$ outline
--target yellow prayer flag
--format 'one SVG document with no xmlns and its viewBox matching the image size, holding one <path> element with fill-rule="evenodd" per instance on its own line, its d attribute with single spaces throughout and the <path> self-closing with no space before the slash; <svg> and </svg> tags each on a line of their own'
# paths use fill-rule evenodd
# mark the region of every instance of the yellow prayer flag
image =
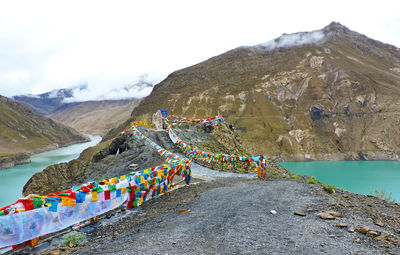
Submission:
<svg viewBox="0 0 400 255">
<path fill-rule="evenodd" d="M 126 194 L 126 187 L 122 187 L 124 188 L 121 188 L 121 194 Z"/>
<path fill-rule="evenodd" d="M 76 201 L 75 201 L 72 199 L 68 197 L 61 197 L 62 206 L 76 206 Z"/>
<path fill-rule="evenodd" d="M 96 191 L 92 191 L 92 201 L 98 201 L 98 192 Z"/>
</svg>

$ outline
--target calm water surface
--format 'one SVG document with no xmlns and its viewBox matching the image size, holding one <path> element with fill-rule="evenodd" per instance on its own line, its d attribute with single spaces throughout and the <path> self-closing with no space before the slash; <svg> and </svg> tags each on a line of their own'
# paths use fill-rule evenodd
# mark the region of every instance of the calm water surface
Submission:
<svg viewBox="0 0 400 255">
<path fill-rule="evenodd" d="M 355 193 L 367 195 L 368 194 L 374 194 L 375 189 L 381 190 L 381 189 L 385 190 L 385 194 L 392 193 L 392 198 L 399 202 L 400 202 L 400 162 L 396 161 L 314 161 L 310 162 L 281 162 L 278 164 L 299 175 L 314 176 L 320 181 L 326 184 L 331 184 L 335 186 Z"/>
<path fill-rule="evenodd" d="M 22 191 L 23 187 L 33 174 L 42 170 L 50 165 L 69 161 L 78 158 L 79 154 L 86 148 L 96 145 L 101 140 L 101 136 L 90 136 L 91 141 L 89 142 L 81 143 L 38 154 L 31 157 L 31 164 L 20 165 L 10 169 L 0 170 L 0 207 L 2 207 L 13 203 L 17 200 L 22 197 Z"/>
</svg>

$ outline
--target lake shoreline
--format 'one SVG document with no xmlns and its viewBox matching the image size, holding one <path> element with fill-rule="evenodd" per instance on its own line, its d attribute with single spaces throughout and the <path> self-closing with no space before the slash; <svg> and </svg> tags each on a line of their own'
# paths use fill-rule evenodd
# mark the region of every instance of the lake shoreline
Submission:
<svg viewBox="0 0 400 255">
<path fill-rule="evenodd" d="M 282 154 L 270 156 L 270 158 L 276 161 L 285 162 L 297 162 L 320 161 L 400 161 L 400 156 L 393 152 L 387 151 L 361 151 L 357 152 L 346 152 L 324 153 L 297 153 L 288 155 Z"/>
<path fill-rule="evenodd" d="M 69 146 L 75 144 L 83 143 L 92 141 L 88 135 L 84 135 L 86 139 L 81 139 L 60 144 L 56 143 L 44 146 L 33 150 L 8 154 L 3 155 L 0 159 L 0 171 L 3 170 L 12 168 L 19 165 L 22 165 L 31 163 L 31 161 L 30 157 L 41 153 Z"/>
<path fill-rule="evenodd" d="M 376 195 L 382 191 L 385 197 L 390 197 L 400 203 L 400 190 L 396 181 L 400 178 L 400 161 L 391 161 L 371 160 L 369 161 L 314 161 L 292 162 L 276 162 L 281 166 L 285 168 L 294 174 L 302 176 L 313 176 L 320 181 L 324 183 L 333 185 L 357 194 L 368 195 Z"/>
<path fill-rule="evenodd" d="M 95 146 L 102 138 L 99 136 L 88 136 L 92 138 L 90 142 L 78 143 L 62 147 L 30 156 L 31 163 L 16 166 L 12 168 L 6 169 L 0 171 L 0 207 L 5 206 L 14 202 L 23 196 L 22 192 L 24 186 L 31 177 L 36 173 L 42 171 L 51 165 L 58 164 L 76 159 L 77 159 L 82 152 L 89 147 Z"/>
</svg>

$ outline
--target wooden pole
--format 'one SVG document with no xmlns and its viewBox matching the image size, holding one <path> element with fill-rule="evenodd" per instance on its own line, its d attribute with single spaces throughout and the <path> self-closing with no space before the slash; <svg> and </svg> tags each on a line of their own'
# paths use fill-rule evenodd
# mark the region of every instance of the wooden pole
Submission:
<svg viewBox="0 0 400 255">
<path fill-rule="evenodd" d="M 182 180 L 174 184 L 171 184 L 171 188 L 175 186 L 180 184 L 181 183 L 185 181 L 185 179 L 182 179 Z"/>
</svg>

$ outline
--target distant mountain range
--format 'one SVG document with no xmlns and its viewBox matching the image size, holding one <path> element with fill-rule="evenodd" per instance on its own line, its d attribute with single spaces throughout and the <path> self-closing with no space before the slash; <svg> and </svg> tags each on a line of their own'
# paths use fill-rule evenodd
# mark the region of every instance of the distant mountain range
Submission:
<svg viewBox="0 0 400 255">
<path fill-rule="evenodd" d="M 96 101 L 92 101 L 66 104 L 59 108 L 53 113 L 47 116 L 52 119 L 69 126 L 83 133 L 87 133 L 99 135 L 103 135 L 111 129 L 116 127 L 120 124 L 128 119 L 133 109 L 137 106 L 141 99 L 127 99 L 125 100 L 116 100 Z"/>
<path fill-rule="evenodd" d="M 46 116 L 56 121 L 71 127 L 83 133 L 88 133 L 102 135 L 112 128 L 116 127 L 122 122 L 129 118 L 131 112 L 141 99 L 132 98 L 130 99 L 116 100 L 86 101 L 80 102 L 68 102 L 73 100 L 77 89 L 82 91 L 86 89 L 86 85 L 74 88 L 66 88 L 52 91 L 37 95 L 26 95 L 14 96 L 13 99 L 23 104 L 32 109 L 42 116 Z M 141 82 L 125 86 L 122 90 L 128 92 L 134 88 L 138 90 L 153 86 L 149 83 Z"/>
<path fill-rule="evenodd" d="M 191 117 L 199 117 L 221 115 L 241 132 L 244 147 L 253 153 L 264 153 L 279 160 L 320 160 L 399 159 L 400 149 L 400 51 L 397 47 L 379 42 L 353 31 L 338 23 L 333 22 L 321 30 L 284 35 L 268 43 L 237 48 L 193 66 L 172 73 L 154 88 L 151 94 L 142 101 L 132 112 L 132 119 L 150 119 L 152 113 L 161 108 L 169 109 L 169 113 Z"/>
<path fill-rule="evenodd" d="M 68 89 L 59 89 L 55 90 L 45 93 L 37 95 L 24 95 L 14 96 L 13 99 L 27 106 L 39 114 L 45 116 L 54 113 L 58 109 L 66 104 L 64 101 L 67 98 L 73 98 L 73 88 Z"/>
<path fill-rule="evenodd" d="M 0 169 L 12 167 L 16 164 L 25 163 L 29 161 L 29 154 L 52 149 L 74 143 L 86 141 L 89 140 L 71 128 L 58 123 L 48 118 L 39 115 L 27 107 L 6 97 L 0 96 Z"/>
</svg>

